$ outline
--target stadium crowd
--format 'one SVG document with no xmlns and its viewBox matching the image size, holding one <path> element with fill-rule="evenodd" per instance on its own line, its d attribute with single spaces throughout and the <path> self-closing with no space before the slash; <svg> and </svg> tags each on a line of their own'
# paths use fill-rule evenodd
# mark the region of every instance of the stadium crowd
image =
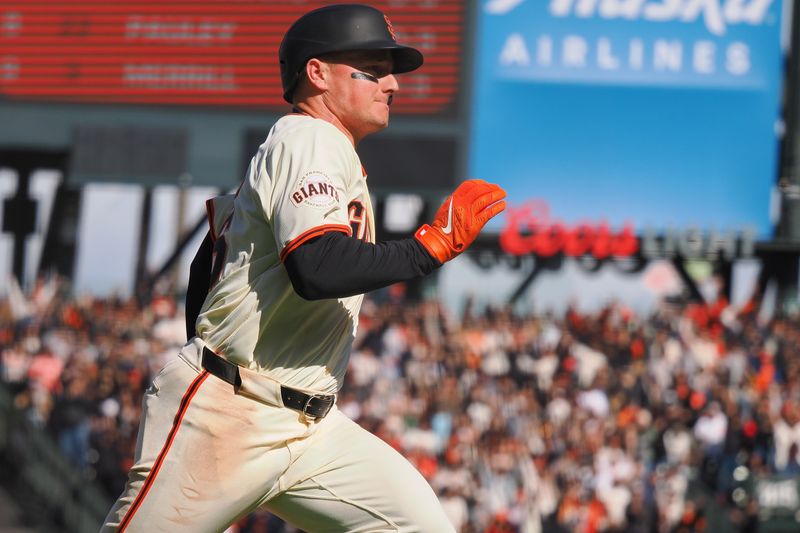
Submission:
<svg viewBox="0 0 800 533">
<path fill-rule="evenodd" d="M 800 472 L 800 362 L 792 356 L 800 345 L 800 323 L 782 316 L 761 322 L 754 307 L 734 311 L 723 299 L 712 305 L 663 302 L 653 314 L 642 317 L 615 303 L 589 314 L 570 308 L 563 316 L 518 314 L 509 309 L 477 310 L 467 304 L 462 316 L 455 317 L 436 301 L 410 303 L 390 289 L 365 301 L 347 379 L 338 399 L 338 408 L 402 452 L 430 481 L 458 532 L 482 533 L 556 531 L 597 532 L 601 531 L 664 532 L 702 531 L 707 526 L 702 497 L 710 497 L 729 510 L 726 519 L 741 531 L 756 531 L 757 507 L 753 501 L 734 501 L 735 471 L 759 475 Z M 0 303 L 0 375 L 29 421 L 51 433 L 65 455 L 115 497 L 120 493 L 132 460 L 143 394 L 154 374 L 186 339 L 181 307 L 172 296 L 157 296 L 146 300 L 71 296 L 68 282 L 58 279 L 40 282 L 29 295 L 13 287 Z M 266 513 L 254 513 L 231 529 L 235 531 L 290 531 Z"/>
</svg>

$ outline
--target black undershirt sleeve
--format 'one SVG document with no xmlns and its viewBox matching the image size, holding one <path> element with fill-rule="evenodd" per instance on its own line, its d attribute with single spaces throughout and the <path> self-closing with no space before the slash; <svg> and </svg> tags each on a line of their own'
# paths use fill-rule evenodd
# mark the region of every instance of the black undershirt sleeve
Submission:
<svg viewBox="0 0 800 533">
<path fill-rule="evenodd" d="M 210 287 L 211 281 L 211 266 L 213 243 L 209 232 L 207 233 L 192 262 L 190 268 L 190 273 L 186 296 L 185 313 L 187 339 L 190 339 L 196 335 L 195 327 L 196 321 Z"/>
<path fill-rule="evenodd" d="M 416 239 L 412 238 L 374 243 L 368 243 L 339 232 L 328 232 L 301 245 L 285 257 L 284 264 L 295 291 L 304 299 L 313 300 L 345 297 L 364 293 L 396 283 L 424 276 L 441 266 Z"/>
</svg>

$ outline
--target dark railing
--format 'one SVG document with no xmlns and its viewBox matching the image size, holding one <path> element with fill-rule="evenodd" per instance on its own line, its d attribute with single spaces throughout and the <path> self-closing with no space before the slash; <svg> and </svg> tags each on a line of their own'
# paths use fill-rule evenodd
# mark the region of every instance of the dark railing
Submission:
<svg viewBox="0 0 800 533">
<path fill-rule="evenodd" d="M 2 383 L 0 383 L 0 464 L 3 480 L 7 485 L 12 496 L 29 517 L 43 529 L 80 533 L 98 531 L 111 504 L 106 494 L 64 457 L 49 435 L 33 425 L 21 412 L 14 408 L 12 396 Z"/>
</svg>

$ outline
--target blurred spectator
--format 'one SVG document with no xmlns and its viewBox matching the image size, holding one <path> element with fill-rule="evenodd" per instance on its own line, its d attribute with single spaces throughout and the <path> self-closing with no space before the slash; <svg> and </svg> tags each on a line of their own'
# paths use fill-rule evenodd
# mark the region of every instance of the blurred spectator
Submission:
<svg viewBox="0 0 800 533">
<path fill-rule="evenodd" d="M 800 413 L 798 413 L 798 407 L 790 402 L 786 402 L 781 409 L 780 415 L 776 417 L 774 425 L 774 438 L 775 446 L 774 463 L 776 471 L 783 473 L 789 471 L 797 472 L 800 465 Z"/>
<path fill-rule="evenodd" d="M 92 414 L 92 407 L 88 394 L 88 382 L 86 376 L 80 375 L 74 377 L 66 386 L 64 392 L 55 396 L 53 409 L 49 421 L 51 428 L 64 455 L 82 470 L 86 468 L 89 449 L 90 431 L 90 418 Z"/>
<path fill-rule="evenodd" d="M 717 402 L 712 402 L 704 411 L 695 424 L 693 432 L 695 437 L 698 441 L 703 449 L 707 457 L 717 457 L 721 454 L 728 427 L 728 420 Z"/>
</svg>

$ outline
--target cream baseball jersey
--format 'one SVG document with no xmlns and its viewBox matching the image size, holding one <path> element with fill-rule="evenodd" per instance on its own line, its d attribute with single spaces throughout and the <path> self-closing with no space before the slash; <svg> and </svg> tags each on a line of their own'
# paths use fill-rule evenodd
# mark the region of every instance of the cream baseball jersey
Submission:
<svg viewBox="0 0 800 533">
<path fill-rule="evenodd" d="M 276 123 L 252 160 L 245 179 L 236 195 L 226 195 L 210 200 L 207 205 L 214 247 L 212 284 L 196 322 L 197 335 L 213 350 L 236 364 L 268 375 L 285 385 L 331 394 L 340 388 L 347 365 L 363 296 L 313 301 L 304 300 L 295 293 L 282 261 L 293 250 L 308 240 L 329 231 L 338 231 L 373 243 L 375 234 L 372 209 L 362 164 L 349 139 L 329 122 L 296 113 L 283 117 Z"/>
</svg>

